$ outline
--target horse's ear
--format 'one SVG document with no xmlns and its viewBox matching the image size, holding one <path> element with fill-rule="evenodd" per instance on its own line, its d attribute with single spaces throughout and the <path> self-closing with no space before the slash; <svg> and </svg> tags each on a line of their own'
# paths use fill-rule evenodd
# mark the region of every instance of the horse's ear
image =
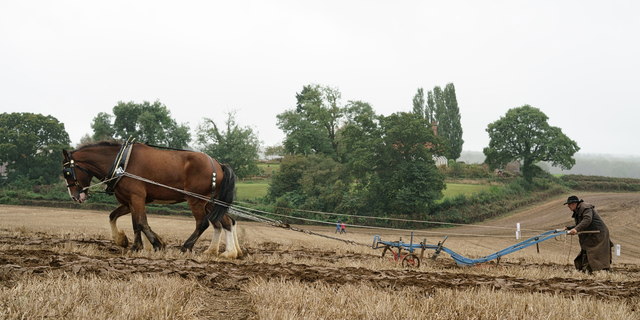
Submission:
<svg viewBox="0 0 640 320">
<path fill-rule="evenodd" d="M 63 149 L 62 152 L 64 159 L 65 160 L 69 160 L 70 158 L 68 151 L 65 149 Z"/>
</svg>

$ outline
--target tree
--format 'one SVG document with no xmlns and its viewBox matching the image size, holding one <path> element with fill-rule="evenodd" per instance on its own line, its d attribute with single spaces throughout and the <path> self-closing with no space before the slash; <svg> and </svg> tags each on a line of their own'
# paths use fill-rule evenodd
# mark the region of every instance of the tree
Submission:
<svg viewBox="0 0 640 320">
<path fill-rule="evenodd" d="M 461 117 L 459 111 L 455 89 L 453 83 L 449 83 L 445 87 L 443 95 L 447 114 L 446 120 L 448 121 L 445 132 L 443 132 L 443 138 L 446 139 L 448 147 L 446 158 L 455 160 L 459 158 L 462 150 L 463 142 L 462 135 L 463 133 L 461 123 Z"/>
<path fill-rule="evenodd" d="M 425 112 L 429 114 L 427 117 L 431 124 L 437 125 L 437 135 L 443 138 L 446 146 L 446 150 L 442 155 L 454 160 L 459 158 L 462 150 L 463 141 L 462 136 L 463 135 L 460 119 L 461 119 L 454 86 L 452 82 L 445 86 L 444 92 L 439 86 L 435 86 L 433 90 L 428 92 L 427 105 Z"/>
<path fill-rule="evenodd" d="M 413 98 L 413 113 L 418 115 L 421 117 L 425 118 L 425 101 L 423 88 L 418 88 L 416 93 Z"/>
<path fill-rule="evenodd" d="M 278 144 L 278 145 L 269 146 L 265 147 L 264 151 L 264 155 L 267 157 L 282 158 L 285 154 L 283 145 L 282 144 Z"/>
<path fill-rule="evenodd" d="M 433 93 L 433 91 L 429 91 L 427 95 L 427 103 L 425 107 L 425 118 L 430 122 L 428 123 L 432 124 L 436 122 L 435 113 L 436 108 L 435 101 Z"/>
<path fill-rule="evenodd" d="M 93 139 L 92 135 L 86 134 L 85 134 L 80 138 L 80 143 L 79 141 L 78 145 L 85 145 L 94 143 L 98 141 L 98 140 Z"/>
<path fill-rule="evenodd" d="M 280 169 L 273 177 L 269 187 L 267 198 L 275 202 L 278 207 L 294 207 L 311 210 L 335 211 L 345 195 L 349 192 L 350 180 L 342 165 L 326 155 L 287 155 L 281 162 Z"/>
<path fill-rule="evenodd" d="M 306 85 L 300 93 L 296 94 L 297 104 L 295 109 L 286 111 L 278 115 L 278 127 L 285 132 L 284 148 L 288 154 L 325 154 L 335 158 L 337 154 L 338 143 L 336 138 L 336 134 L 343 117 L 344 110 L 339 104 L 341 94 L 337 89 L 315 85 Z"/>
<path fill-rule="evenodd" d="M 132 102 L 125 103 L 120 101 L 113 109 L 115 119 L 112 126 L 110 122 L 111 118 L 109 114 L 99 113 L 94 120 L 92 127 L 94 130 L 94 138 L 108 137 L 110 133 L 112 137 L 124 140 L 130 137 L 136 138 L 140 142 L 163 146 L 173 148 L 186 148 L 191 138 L 188 125 L 184 124 L 178 125 L 176 121 L 172 118 L 170 112 L 167 107 L 158 101 L 151 103 L 145 101 L 140 104 Z M 113 132 L 107 128 L 113 127 Z"/>
<path fill-rule="evenodd" d="M 447 127 L 449 123 L 448 116 L 447 107 L 445 103 L 444 94 L 442 90 L 439 86 L 435 86 L 433 90 L 434 108 L 434 119 L 438 126 L 438 135 L 442 135 L 441 132 L 447 132 Z"/>
<path fill-rule="evenodd" d="M 251 128 L 247 127 L 242 128 L 237 124 L 233 113 L 228 113 L 225 123 L 225 130 L 220 130 L 213 120 L 205 118 L 204 122 L 197 129 L 198 142 L 203 146 L 202 151 L 221 162 L 229 164 L 240 179 L 249 176 L 259 174 L 260 171 L 256 163 L 259 157 L 258 155 L 260 144 L 258 138 Z"/>
<path fill-rule="evenodd" d="M 424 213 L 437 199 L 441 198 L 444 187 L 444 178 L 436 168 L 432 155 L 441 143 L 431 130 L 423 130 L 429 125 L 425 119 L 419 117 L 412 113 L 396 113 L 381 119 L 382 141 L 377 147 L 377 155 L 372 167 L 375 173 L 369 182 L 369 201 L 384 212 L 394 212 L 404 214 L 411 214 Z"/>
<path fill-rule="evenodd" d="M 567 137 L 560 128 L 550 126 L 547 121 L 548 117 L 538 109 L 527 105 L 521 107 L 508 110 L 505 116 L 487 126 L 486 130 L 489 134 L 490 140 L 489 146 L 483 149 L 486 158 L 485 162 L 493 168 L 501 167 L 512 161 L 521 161 L 522 174 L 527 181 L 531 182 L 535 172 L 535 163 L 542 161 L 548 161 L 554 166 L 559 166 L 564 169 L 569 169 L 576 163 L 572 156 L 580 149 L 576 142 Z"/>
<path fill-rule="evenodd" d="M 108 140 L 113 139 L 116 133 L 112 123 L 113 116 L 109 114 L 104 112 L 100 112 L 93 120 L 91 127 L 94 132 L 92 136 L 93 141 Z"/>
<path fill-rule="evenodd" d="M 48 184 L 58 182 L 60 178 L 61 162 L 61 149 L 69 148 L 70 140 L 63 124 L 53 117 L 30 113 L 1 113 L 0 118 L 0 164 L 7 164 L 7 181 L 12 181 L 20 177 Z"/>
<path fill-rule="evenodd" d="M 379 118 L 368 103 L 360 101 L 350 101 L 347 105 L 345 112 L 345 123 L 338 133 L 338 140 L 339 144 L 338 153 L 342 163 L 346 165 L 348 171 L 357 179 L 365 176 L 370 170 L 372 164 L 376 156 L 375 149 L 380 142 L 381 135 L 379 125 Z"/>
</svg>

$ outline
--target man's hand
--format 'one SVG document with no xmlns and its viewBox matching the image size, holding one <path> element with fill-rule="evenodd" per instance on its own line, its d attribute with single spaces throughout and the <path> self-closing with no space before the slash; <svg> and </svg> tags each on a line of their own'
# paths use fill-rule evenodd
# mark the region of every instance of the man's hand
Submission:
<svg viewBox="0 0 640 320">
<path fill-rule="evenodd" d="M 574 235 L 577 234 L 577 230 L 574 228 L 568 231 L 569 236 L 570 235 Z"/>
</svg>

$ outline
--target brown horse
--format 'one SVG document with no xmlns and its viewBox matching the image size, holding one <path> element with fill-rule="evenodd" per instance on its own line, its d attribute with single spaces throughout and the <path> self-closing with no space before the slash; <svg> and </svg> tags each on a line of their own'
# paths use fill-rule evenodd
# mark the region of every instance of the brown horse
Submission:
<svg viewBox="0 0 640 320">
<path fill-rule="evenodd" d="M 236 223 L 227 213 L 235 194 L 235 175 L 230 167 L 215 160 L 203 153 L 183 150 L 164 150 L 138 143 L 128 143 L 100 142 L 81 147 L 72 151 L 63 150 L 63 172 L 71 198 L 81 204 L 87 199 L 88 188 L 93 177 L 108 183 L 107 191 L 112 192 L 121 205 L 111 212 L 109 216 L 113 239 L 117 245 L 128 247 L 128 240 L 125 234 L 117 228 L 116 221 L 121 216 L 131 212 L 134 235 L 134 242 L 130 250 L 137 251 L 143 247 L 141 235 L 143 232 L 155 250 L 164 248 L 165 244 L 156 233 L 152 231 L 147 221 L 145 205 L 149 203 L 160 203 L 169 204 L 187 201 L 196 222 L 195 230 L 182 246 L 183 251 L 191 250 L 197 240 L 208 227 L 210 223 L 214 225 L 214 237 L 207 253 L 218 254 L 218 243 L 223 227 L 226 232 L 226 250 L 221 256 L 234 259 L 242 254 L 237 240 Z"/>
</svg>

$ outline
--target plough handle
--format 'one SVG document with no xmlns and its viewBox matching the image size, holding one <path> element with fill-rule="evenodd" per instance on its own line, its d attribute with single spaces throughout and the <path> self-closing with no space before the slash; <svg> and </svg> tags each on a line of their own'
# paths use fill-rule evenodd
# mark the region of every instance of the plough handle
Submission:
<svg viewBox="0 0 640 320">
<path fill-rule="evenodd" d="M 588 231 L 582 231 L 576 233 L 578 234 L 597 234 L 601 232 L 598 230 L 590 230 Z M 569 230 L 561 229 L 556 229 L 556 232 L 564 232 L 568 234 Z"/>
<path fill-rule="evenodd" d="M 377 249 L 378 247 L 378 243 L 380 240 L 380 236 L 378 235 L 374 235 L 372 246 L 373 249 Z"/>
</svg>

